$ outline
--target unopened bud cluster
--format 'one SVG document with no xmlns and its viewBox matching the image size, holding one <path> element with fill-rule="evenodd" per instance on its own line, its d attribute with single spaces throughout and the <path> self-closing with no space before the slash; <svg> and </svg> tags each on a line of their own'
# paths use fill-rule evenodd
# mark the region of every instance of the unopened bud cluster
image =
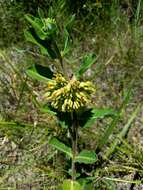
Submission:
<svg viewBox="0 0 143 190">
<path fill-rule="evenodd" d="M 75 79 L 67 80 L 60 74 L 55 74 L 52 81 L 48 82 L 48 91 L 44 96 L 46 100 L 46 101 L 50 102 L 52 107 L 59 110 L 63 112 L 69 112 L 76 111 L 83 107 L 84 107 L 89 103 L 91 98 L 91 94 L 95 91 L 93 84 L 89 81 L 85 82 L 81 82 Z"/>
<path fill-rule="evenodd" d="M 43 22 L 44 24 L 42 29 L 46 32 L 50 34 L 55 32 L 57 28 L 56 22 L 55 19 L 49 18 L 45 18 L 47 19 L 43 19 Z"/>
</svg>

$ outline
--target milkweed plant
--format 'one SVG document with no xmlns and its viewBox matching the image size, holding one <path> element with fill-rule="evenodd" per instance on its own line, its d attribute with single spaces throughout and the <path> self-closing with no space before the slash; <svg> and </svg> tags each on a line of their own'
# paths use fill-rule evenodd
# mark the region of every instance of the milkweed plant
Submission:
<svg viewBox="0 0 143 190">
<path fill-rule="evenodd" d="M 79 183 L 77 177 L 76 164 L 79 163 L 90 164 L 94 164 L 98 159 L 97 155 L 95 151 L 85 150 L 86 149 L 79 151 L 78 145 L 79 130 L 82 126 L 84 128 L 92 126 L 92 125 L 98 118 L 102 118 L 106 115 L 112 114 L 112 110 L 108 109 L 98 109 L 93 107 L 92 102 L 92 98 L 95 92 L 95 86 L 91 81 L 87 81 L 83 80 L 85 72 L 96 62 L 96 57 L 93 53 L 89 53 L 84 56 L 79 67 L 79 64 L 76 69 L 71 72 L 72 69 L 67 61 L 68 53 L 70 53 L 70 42 L 71 44 L 70 35 L 71 29 L 75 18 L 75 14 L 71 16 L 61 29 L 54 18 L 44 18 L 43 14 L 41 10 L 39 10 L 39 17 L 35 17 L 31 15 L 24 15 L 29 24 L 27 29 L 23 32 L 27 40 L 39 47 L 40 53 L 48 58 L 50 63 L 45 66 L 40 65 L 40 63 L 29 67 L 26 71 L 27 74 L 33 78 L 44 82 L 46 85 L 45 93 L 43 95 L 43 99 L 49 113 L 53 113 L 57 116 L 58 120 L 65 121 L 67 125 L 67 131 L 70 135 L 71 143 L 71 148 L 55 137 L 53 137 L 49 140 L 49 144 L 65 154 L 71 161 L 71 179 L 65 179 L 62 185 L 57 189 L 62 190 L 82 190 L 86 189 L 86 183 Z M 59 37 L 63 42 L 63 46 L 59 45 Z M 86 119 L 86 112 L 89 117 L 90 118 Z M 58 116 L 62 114 L 63 115 L 62 119 Z M 54 66 L 54 70 L 53 71 L 52 66 Z"/>
</svg>

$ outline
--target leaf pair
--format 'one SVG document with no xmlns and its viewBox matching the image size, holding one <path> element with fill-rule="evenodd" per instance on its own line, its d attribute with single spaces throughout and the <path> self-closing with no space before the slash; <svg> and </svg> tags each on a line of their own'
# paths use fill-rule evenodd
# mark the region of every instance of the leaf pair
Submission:
<svg viewBox="0 0 143 190">
<path fill-rule="evenodd" d="M 96 121 L 98 119 L 102 119 L 107 116 L 112 116 L 116 115 L 116 114 L 115 110 L 108 108 L 100 108 L 96 109 L 98 108 L 93 108 L 91 111 L 91 115 L 87 121 L 84 126 L 84 128 L 88 128 L 92 126 Z"/>
<path fill-rule="evenodd" d="M 76 162 L 88 164 L 91 164 L 97 161 L 97 157 L 95 153 L 96 152 L 85 150 L 83 150 L 76 156 L 75 161 Z M 49 141 L 49 144 L 53 146 L 55 148 L 65 153 L 68 157 L 72 158 L 73 157 L 71 148 L 66 145 L 58 140 L 59 139 L 53 138 Z"/>
</svg>

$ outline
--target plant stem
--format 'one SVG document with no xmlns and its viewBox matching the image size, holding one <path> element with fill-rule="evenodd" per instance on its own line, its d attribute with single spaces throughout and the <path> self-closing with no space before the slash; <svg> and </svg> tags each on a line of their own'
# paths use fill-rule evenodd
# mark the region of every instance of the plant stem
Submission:
<svg viewBox="0 0 143 190">
<path fill-rule="evenodd" d="M 76 171 L 75 160 L 77 152 L 77 146 L 78 132 L 78 128 L 76 115 L 73 113 L 71 113 L 72 125 L 72 131 L 71 135 L 72 145 L 72 155 L 73 153 L 72 162 L 72 169 L 71 167 L 72 171 L 72 180 L 75 181 L 76 179 Z"/>
<path fill-rule="evenodd" d="M 61 53 L 59 49 L 55 40 L 54 39 L 53 37 L 52 39 L 55 51 L 59 60 L 61 68 L 63 72 L 63 73 L 68 80 L 68 77 L 65 67 L 63 63 L 63 59 L 61 55 Z"/>
<path fill-rule="evenodd" d="M 76 179 L 76 172 L 75 163 L 76 149 L 76 143 L 74 140 L 72 143 L 72 151 L 73 155 L 72 162 L 72 180 L 75 181 Z"/>
</svg>

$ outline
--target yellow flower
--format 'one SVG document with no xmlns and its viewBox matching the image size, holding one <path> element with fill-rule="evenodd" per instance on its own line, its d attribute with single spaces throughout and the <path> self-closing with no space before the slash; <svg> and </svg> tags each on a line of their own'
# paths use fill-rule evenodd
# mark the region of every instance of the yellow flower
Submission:
<svg viewBox="0 0 143 190">
<path fill-rule="evenodd" d="M 75 79 L 67 80 L 60 74 L 58 73 L 59 74 L 55 74 L 53 78 L 49 83 L 48 81 L 48 92 L 46 92 L 44 96 L 47 102 L 51 103 L 51 106 L 54 108 L 59 110 L 63 112 L 70 112 L 77 111 L 81 108 L 87 106 L 90 102 L 91 95 L 95 90 L 93 85 L 92 82 L 88 81 L 85 82 L 81 82 Z"/>
</svg>

